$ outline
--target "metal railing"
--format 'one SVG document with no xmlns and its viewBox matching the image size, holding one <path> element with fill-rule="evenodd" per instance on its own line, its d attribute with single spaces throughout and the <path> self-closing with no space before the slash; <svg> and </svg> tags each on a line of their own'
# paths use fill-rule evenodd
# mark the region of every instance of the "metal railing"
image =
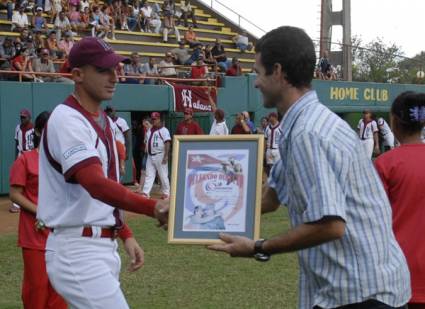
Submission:
<svg viewBox="0 0 425 309">
<path fill-rule="evenodd" d="M 240 21 L 244 21 L 255 28 L 256 29 L 263 33 L 266 33 L 267 31 L 261 28 L 243 16 L 241 15 L 231 8 L 230 8 L 221 2 L 217 0 L 211 0 L 210 3 L 209 7 L 220 15 L 227 19 L 230 19 L 227 17 L 221 13 L 214 7 L 214 3 L 217 4 L 228 11 L 229 12 L 236 15 L 237 16 L 238 24 L 237 22 L 238 27 L 243 28 Z M 204 0 L 203 2 L 207 5 L 209 4 Z M 230 22 L 234 23 L 234 21 L 230 20 Z"/>
</svg>

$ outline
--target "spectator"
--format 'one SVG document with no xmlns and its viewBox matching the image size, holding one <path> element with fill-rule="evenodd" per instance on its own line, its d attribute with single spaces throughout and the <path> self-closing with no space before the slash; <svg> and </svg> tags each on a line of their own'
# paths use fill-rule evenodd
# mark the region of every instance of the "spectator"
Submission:
<svg viewBox="0 0 425 309">
<path fill-rule="evenodd" d="M 68 17 L 69 17 L 69 19 L 72 31 L 76 32 L 76 33 L 80 31 L 81 30 L 85 30 L 87 27 L 88 23 L 86 24 L 81 21 L 81 15 L 76 6 L 71 6 L 71 10 Z"/>
<path fill-rule="evenodd" d="M 70 31 L 71 31 L 71 25 L 69 20 L 64 11 L 61 11 L 57 17 L 56 18 L 54 26 L 55 32 L 56 30 L 57 41 L 60 41 L 63 33 Z"/>
<path fill-rule="evenodd" d="M 377 155 L 380 153 L 379 146 L 378 127 L 376 122 L 373 118 L 372 112 L 369 110 L 364 110 L 362 119 L 360 119 L 357 127 L 359 136 L 361 140 L 361 143 L 369 158 L 371 158 L 374 153 Z"/>
<path fill-rule="evenodd" d="M 148 130 L 146 138 L 147 142 L 147 149 L 146 176 L 145 182 L 142 190 L 142 194 L 149 197 L 155 178 L 157 172 L 161 182 L 162 199 L 169 199 L 170 189 L 168 174 L 168 160 L 171 140 L 170 134 L 167 128 L 163 127 L 160 117 L 160 113 L 154 111 L 151 115 L 153 126 Z"/>
<path fill-rule="evenodd" d="M 27 50 L 23 48 L 18 51 L 17 52 L 15 56 L 12 60 L 12 69 L 15 71 L 21 72 L 24 74 L 20 74 L 20 78 L 21 77 L 23 81 L 37 81 L 36 77 L 33 73 L 32 63 Z"/>
<path fill-rule="evenodd" d="M 151 32 L 149 26 L 151 18 L 153 13 L 152 8 L 147 2 L 144 2 L 144 3 L 141 9 L 140 8 L 140 13 L 139 26 L 141 31 L 147 32 Z"/>
<path fill-rule="evenodd" d="M 180 41 L 179 43 L 179 47 L 174 49 L 170 50 L 170 52 L 173 56 L 173 57 L 177 64 L 183 65 L 187 63 L 187 62 L 191 57 L 191 56 L 188 49 L 184 47 L 186 46 L 185 45 L 183 41 Z"/>
<path fill-rule="evenodd" d="M 249 111 L 243 111 L 242 114 L 246 123 L 250 129 L 251 133 L 257 133 L 256 130 L 255 124 L 250 120 L 250 116 L 248 112 Z"/>
<path fill-rule="evenodd" d="M 194 120 L 193 119 L 193 110 L 190 108 L 185 108 L 184 111 L 184 120 L 180 122 L 177 126 L 176 130 L 175 135 L 200 135 L 204 134 L 203 130 L 202 129 L 198 123 Z"/>
<path fill-rule="evenodd" d="M 232 64 L 230 68 L 226 71 L 226 75 L 229 76 L 240 76 L 242 73 L 242 71 L 240 63 L 238 59 L 236 58 L 232 58 Z"/>
<path fill-rule="evenodd" d="M 114 22 L 113 22 L 116 27 L 120 27 L 122 31 L 123 30 L 129 30 L 127 22 L 128 8 L 128 4 L 126 7 L 126 2 L 124 5 L 122 1 L 118 0 L 113 0 L 112 5 L 112 9 L 111 9 Z"/>
<path fill-rule="evenodd" d="M 178 24 L 182 23 L 181 22 L 181 18 L 183 18 L 185 27 L 188 27 L 188 23 L 187 20 L 188 18 L 192 18 L 192 21 L 193 27 L 198 28 L 198 27 L 195 14 L 194 11 L 195 10 L 191 7 L 190 0 L 182 0 L 180 5 L 181 15 L 178 20 Z"/>
<path fill-rule="evenodd" d="M 394 148 L 395 140 L 394 135 L 390 128 L 388 124 L 384 119 L 383 117 L 379 117 L 377 120 L 377 124 L 379 131 L 380 137 L 382 138 L 384 149 L 385 151 L 390 150 Z"/>
<path fill-rule="evenodd" d="M 40 57 L 35 59 L 33 64 L 34 72 L 39 72 L 56 73 L 56 70 L 52 60 L 50 59 L 50 55 L 48 50 L 46 49 L 42 49 L 40 53 Z M 41 75 L 39 74 L 36 76 L 44 82 L 57 82 L 64 83 L 73 84 L 73 81 L 71 79 L 67 78 L 57 75 L 58 76 L 48 75 Z"/>
<path fill-rule="evenodd" d="M 243 33 L 237 35 L 232 38 L 232 40 L 235 44 L 235 45 L 240 51 L 244 53 L 249 47 L 249 41 L 246 30 L 241 32 Z"/>
<path fill-rule="evenodd" d="M 115 27 L 113 22 L 113 18 L 111 16 L 111 11 L 109 6 L 103 4 L 102 9 L 100 15 L 100 24 L 102 27 L 103 32 L 104 33 L 99 36 L 108 40 L 108 36 L 109 32 L 111 35 L 111 39 L 116 41 L 114 29 Z"/>
<path fill-rule="evenodd" d="M 134 77 L 142 77 L 145 75 L 143 70 L 143 66 L 140 62 L 140 57 L 138 53 L 137 52 L 133 52 L 130 58 L 131 62 L 126 64 L 124 64 L 124 74 L 127 76 L 134 76 L 131 78 L 126 78 L 126 83 L 132 84 L 136 84 L 143 83 L 143 79 Z"/>
<path fill-rule="evenodd" d="M 119 161 L 120 174 L 122 177 L 125 173 L 125 161 L 128 160 L 128 152 L 130 149 L 130 129 L 125 119 L 117 116 L 115 108 L 109 105 L 105 109 L 106 114 L 110 117 L 115 125 L 114 131 L 118 155 Z"/>
<path fill-rule="evenodd" d="M 43 33 L 43 32 L 38 30 L 38 31 L 35 32 L 35 34 L 33 42 L 34 48 L 38 51 L 42 49 L 47 47 L 46 39 L 44 38 Z"/>
<path fill-rule="evenodd" d="M 211 107 L 212 107 L 212 111 L 214 114 L 214 120 L 212 125 L 210 131 L 209 135 L 228 135 L 229 131 L 225 121 L 225 114 L 223 110 L 216 107 L 216 105 L 211 96 L 211 92 L 210 88 L 208 88 L 207 93 Z"/>
<path fill-rule="evenodd" d="M 282 133 L 278 119 L 278 114 L 275 112 L 273 112 L 268 115 L 269 124 L 266 128 L 264 134 L 266 142 L 266 151 L 265 155 L 266 161 L 266 173 L 268 177 L 272 166 L 280 160 L 279 146 L 280 140 Z"/>
<path fill-rule="evenodd" d="M 257 128 L 257 134 L 264 134 L 265 130 L 269 124 L 269 122 L 268 117 L 262 117 L 260 122 L 260 126 L 258 127 Z"/>
<path fill-rule="evenodd" d="M 69 53 L 72 48 L 74 44 L 71 33 L 70 32 L 66 32 L 64 35 L 64 38 L 58 43 L 58 47 L 61 52 L 67 57 L 69 56 Z"/>
<path fill-rule="evenodd" d="M 2 10 L 6 9 L 7 11 L 7 20 L 10 21 L 12 20 L 13 13 L 13 9 L 15 4 L 13 1 L 9 1 L 7 0 L 5 1 L 1 1 L 0 5 L 0 9 Z"/>
<path fill-rule="evenodd" d="M 134 31 L 136 28 L 138 24 L 138 13 L 136 9 L 130 4 L 129 4 L 127 8 L 127 26 L 129 31 Z"/>
<path fill-rule="evenodd" d="M 425 308 L 425 270 L 423 262 L 425 258 L 425 244 L 423 238 L 425 234 L 425 213 L 424 209 L 425 203 L 425 195 L 422 187 L 425 182 L 425 166 L 423 162 L 425 155 L 425 147 L 421 139 L 421 131 L 425 124 L 425 94 L 407 91 L 401 94 L 394 100 L 391 109 L 391 116 L 394 133 L 401 146 L 378 157 L 375 161 L 375 165 L 383 184 L 392 208 L 392 227 L 397 240 L 400 245 L 407 260 L 411 277 L 412 297 L 409 301 L 408 308 Z"/>
<path fill-rule="evenodd" d="M 11 67 L 11 60 L 15 55 L 16 51 L 14 46 L 10 37 L 5 37 L 1 46 L 0 47 L 0 59 L 1 57 L 0 64 L 0 69 L 5 70 L 9 70 Z"/>
<path fill-rule="evenodd" d="M 157 34 L 160 33 L 160 29 L 162 24 L 159 14 L 156 12 L 152 12 L 151 18 L 149 22 L 149 27 L 150 25 L 151 31 L 152 31 Z"/>
<path fill-rule="evenodd" d="M 189 47 L 192 48 L 196 46 L 201 44 L 201 43 L 197 41 L 196 33 L 193 31 L 193 27 L 191 26 L 189 26 L 187 31 L 186 32 L 184 36 L 184 40 L 188 45 L 189 43 Z"/>
<path fill-rule="evenodd" d="M 176 36 L 176 40 L 179 42 L 181 38 L 180 39 L 180 34 L 175 24 L 174 16 L 175 12 L 175 6 L 173 2 L 174 1 L 165 0 L 162 7 L 162 11 L 164 16 L 164 21 L 163 38 L 163 42 L 166 43 L 168 42 L 168 34 L 173 30 Z"/>
<path fill-rule="evenodd" d="M 202 47 L 201 45 L 196 45 L 193 49 L 192 53 L 190 57 L 186 62 L 185 64 L 188 65 L 190 65 L 197 61 L 202 56 L 203 58 Z"/>
<path fill-rule="evenodd" d="M 192 64 L 191 69 L 191 78 L 196 79 L 203 79 L 207 78 L 208 69 L 203 60 L 203 55 L 200 55 L 195 63 Z M 200 84 L 205 84 L 205 82 L 204 82 Z M 197 85 L 197 83 L 194 83 L 194 85 Z"/>
<path fill-rule="evenodd" d="M 20 32 L 24 29 L 27 29 L 29 25 L 29 23 L 27 15 L 24 11 L 25 8 L 23 6 L 19 6 L 17 11 L 14 12 L 12 18 L 12 20 L 11 31 L 15 31 Z"/>
<path fill-rule="evenodd" d="M 226 72 L 227 70 L 227 59 L 224 47 L 223 46 L 221 43 L 221 40 L 217 38 L 214 46 L 211 51 L 212 55 L 216 61 L 221 71 Z"/>
<path fill-rule="evenodd" d="M 42 7 L 37 7 L 35 16 L 33 14 L 32 21 L 33 31 L 35 32 L 40 31 L 43 33 L 47 33 L 48 29 L 47 27 L 47 23 L 46 19 L 42 16 L 43 11 Z"/>
<path fill-rule="evenodd" d="M 332 66 L 328 57 L 328 51 L 324 51 L 323 54 L 318 63 L 318 77 L 323 80 L 336 80 L 336 76 L 334 72 L 333 66 Z"/>
<path fill-rule="evenodd" d="M 24 43 L 24 47 L 26 50 L 30 59 L 36 58 L 37 56 L 37 52 L 34 46 L 32 39 L 29 40 Z"/>
<path fill-rule="evenodd" d="M 216 61 L 212 54 L 211 49 L 212 51 L 212 49 L 211 45 L 208 44 L 204 46 L 203 50 L 204 58 L 204 62 L 209 65 L 215 65 L 216 63 Z"/>
<path fill-rule="evenodd" d="M 59 14 L 63 9 L 62 4 L 62 0 L 50 0 L 52 5 L 51 8 L 51 23 L 55 23 L 54 22 Z"/>
<path fill-rule="evenodd" d="M 92 35 L 93 37 L 100 36 L 98 37 L 103 37 L 104 33 L 104 28 L 100 21 L 101 17 L 101 12 L 99 7 L 98 6 L 94 6 L 93 8 L 92 15 L 92 20 L 90 24 L 93 26 L 92 29 Z"/>
<path fill-rule="evenodd" d="M 52 58 L 55 59 L 57 58 L 62 59 L 64 55 L 62 51 L 59 49 L 56 37 L 56 33 L 55 31 L 51 31 L 46 42 Z"/>
<path fill-rule="evenodd" d="M 80 2 L 79 11 L 82 13 L 86 11 L 86 9 L 87 7 L 89 11 L 90 9 L 90 2 L 87 0 L 81 0 Z"/>
<path fill-rule="evenodd" d="M 164 59 L 159 63 L 159 72 L 161 76 L 168 77 L 177 77 L 177 73 L 173 62 L 172 59 L 172 54 L 168 52 L 167 52 Z"/>
<path fill-rule="evenodd" d="M 81 26 L 82 30 L 88 30 L 90 26 L 90 14 L 89 7 L 85 7 L 83 12 L 81 12 L 80 17 Z"/>
<path fill-rule="evenodd" d="M 156 64 L 156 61 L 154 57 L 149 57 L 149 58 L 148 62 L 143 65 L 142 72 L 149 77 L 150 76 L 159 76 L 158 68 Z M 155 84 L 156 82 L 156 80 L 155 79 L 145 78 L 144 83 L 145 84 Z"/>
<path fill-rule="evenodd" d="M 29 30 L 27 29 L 23 29 L 20 34 L 19 37 L 16 38 L 16 41 L 22 43 L 22 46 L 26 46 L 25 45 L 28 41 L 32 41 L 32 36 Z"/>
<path fill-rule="evenodd" d="M 68 11 L 72 11 L 72 8 L 75 7 L 78 12 L 80 5 L 80 0 L 68 0 Z"/>
<path fill-rule="evenodd" d="M 231 134 L 251 134 L 251 130 L 247 123 L 246 122 L 242 113 L 237 113 L 235 119 L 235 124 L 231 130 Z"/>
</svg>

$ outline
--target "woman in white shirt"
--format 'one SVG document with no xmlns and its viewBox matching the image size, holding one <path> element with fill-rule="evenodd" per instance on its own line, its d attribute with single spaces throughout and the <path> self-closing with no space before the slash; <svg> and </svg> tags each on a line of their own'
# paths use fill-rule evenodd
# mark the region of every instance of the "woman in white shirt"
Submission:
<svg viewBox="0 0 425 309">
<path fill-rule="evenodd" d="M 220 109 L 215 109 L 214 114 L 214 118 L 215 118 L 211 127 L 210 134 L 211 135 L 228 135 L 229 131 L 224 118 L 224 111 Z"/>
</svg>

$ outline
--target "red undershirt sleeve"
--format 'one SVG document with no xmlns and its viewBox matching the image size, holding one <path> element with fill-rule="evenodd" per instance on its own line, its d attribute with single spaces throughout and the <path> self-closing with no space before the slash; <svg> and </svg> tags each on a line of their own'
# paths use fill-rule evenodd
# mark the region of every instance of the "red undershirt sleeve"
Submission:
<svg viewBox="0 0 425 309">
<path fill-rule="evenodd" d="M 154 217 L 154 209 L 156 204 L 156 200 L 147 198 L 132 192 L 120 184 L 110 179 L 105 177 L 101 165 L 96 163 L 83 167 L 74 173 L 74 178 L 92 197 L 101 201 L 111 206 L 125 210 Z"/>
<path fill-rule="evenodd" d="M 129 226 L 126 224 L 124 224 L 122 228 L 118 231 L 118 235 L 120 239 L 121 239 L 124 243 L 126 239 L 133 237 L 133 233 Z"/>
</svg>

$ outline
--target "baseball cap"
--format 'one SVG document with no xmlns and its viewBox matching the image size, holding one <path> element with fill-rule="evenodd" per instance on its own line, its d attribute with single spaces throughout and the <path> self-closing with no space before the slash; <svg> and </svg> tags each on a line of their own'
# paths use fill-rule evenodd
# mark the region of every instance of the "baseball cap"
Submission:
<svg viewBox="0 0 425 309">
<path fill-rule="evenodd" d="M 31 115 L 30 111 L 26 109 L 22 109 L 20 112 L 20 116 L 25 117 L 31 117 Z"/>
<path fill-rule="evenodd" d="M 49 50 L 47 49 L 42 49 L 41 52 L 42 55 L 47 55 L 45 54 L 49 55 Z"/>
<path fill-rule="evenodd" d="M 36 11 L 43 11 L 43 8 L 42 7 L 38 7 L 37 6 Z"/>
<path fill-rule="evenodd" d="M 151 115 L 151 119 L 159 119 L 160 117 L 160 113 L 158 112 L 152 112 Z"/>
<path fill-rule="evenodd" d="M 276 112 L 272 112 L 271 113 L 270 112 L 268 116 L 269 118 L 272 117 L 278 118 L 278 114 Z"/>
<path fill-rule="evenodd" d="M 193 115 L 193 110 L 190 108 L 185 108 L 184 110 L 184 114 L 186 114 Z"/>
<path fill-rule="evenodd" d="M 92 65 L 101 68 L 106 69 L 111 68 L 116 66 L 119 62 L 128 61 L 129 59 L 115 53 L 110 45 L 101 39 L 93 37 L 85 37 L 75 44 L 72 48 L 69 55 L 69 63 L 71 68 L 80 67 L 87 65 Z"/>
</svg>

